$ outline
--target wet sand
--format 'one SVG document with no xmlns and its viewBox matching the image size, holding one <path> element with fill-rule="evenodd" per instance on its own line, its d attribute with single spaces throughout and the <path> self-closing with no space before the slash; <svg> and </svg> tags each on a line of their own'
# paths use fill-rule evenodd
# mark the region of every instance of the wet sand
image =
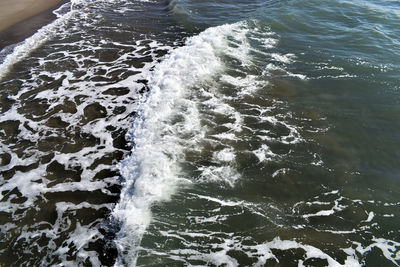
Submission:
<svg viewBox="0 0 400 267">
<path fill-rule="evenodd" d="M 7 46 L 22 41 L 36 32 L 39 28 L 55 19 L 55 15 L 51 11 L 67 1 L 60 0 L 0 0 L 0 50 Z"/>
<path fill-rule="evenodd" d="M 33 16 L 51 8 L 55 6 L 60 3 L 60 0 L 0 0 L 0 31 L 2 31 L 17 23 Z"/>
</svg>

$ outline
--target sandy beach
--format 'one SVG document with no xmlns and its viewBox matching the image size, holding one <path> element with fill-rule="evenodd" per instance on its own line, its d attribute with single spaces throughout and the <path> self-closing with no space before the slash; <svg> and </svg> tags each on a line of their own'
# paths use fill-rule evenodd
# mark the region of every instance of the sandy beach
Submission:
<svg viewBox="0 0 400 267">
<path fill-rule="evenodd" d="M 19 22 L 29 18 L 56 5 L 60 3 L 60 0 L 0 0 L 0 31 L 3 31 L 13 25 Z"/>
</svg>

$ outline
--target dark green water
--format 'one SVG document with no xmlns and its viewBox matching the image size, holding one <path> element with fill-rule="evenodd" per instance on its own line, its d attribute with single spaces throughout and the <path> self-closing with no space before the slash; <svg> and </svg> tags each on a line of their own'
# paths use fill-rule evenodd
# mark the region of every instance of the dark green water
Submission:
<svg viewBox="0 0 400 267">
<path fill-rule="evenodd" d="M 6 265 L 72 265 L 181 266 L 400 266 L 400 105 L 400 7 L 396 1 L 209 1 L 180 0 L 148 2 L 129 1 L 74 3 L 59 12 L 61 32 L 49 27 L 50 36 L 27 54 L 13 54 L 1 66 L 1 113 L 2 182 L 0 262 Z"/>
</svg>

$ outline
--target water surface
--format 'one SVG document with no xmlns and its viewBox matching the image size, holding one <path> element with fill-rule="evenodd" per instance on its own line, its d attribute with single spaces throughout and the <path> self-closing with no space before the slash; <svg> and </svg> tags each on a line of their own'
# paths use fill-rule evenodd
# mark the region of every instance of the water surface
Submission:
<svg viewBox="0 0 400 267">
<path fill-rule="evenodd" d="M 400 244 L 398 223 L 400 199 L 399 160 L 400 121 L 399 98 L 399 7 L 396 1 L 377 3 L 370 1 L 210 1 L 176 0 L 172 1 L 83 1 L 65 5 L 57 11 L 58 19 L 15 49 L 0 66 L 2 106 L 0 121 L 2 178 L 0 262 L 6 265 L 100 265 L 221 266 L 398 266 L 400 262 Z"/>
</svg>

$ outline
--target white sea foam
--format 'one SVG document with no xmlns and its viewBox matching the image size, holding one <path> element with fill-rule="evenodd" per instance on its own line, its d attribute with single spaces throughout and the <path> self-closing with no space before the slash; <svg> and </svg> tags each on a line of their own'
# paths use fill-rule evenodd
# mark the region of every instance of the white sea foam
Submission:
<svg viewBox="0 0 400 267">
<path fill-rule="evenodd" d="M 278 61 L 283 63 L 288 64 L 293 62 L 295 58 L 295 55 L 293 54 L 289 54 L 283 55 L 276 53 L 272 53 L 271 56 L 275 61 Z"/>
<path fill-rule="evenodd" d="M 179 163 L 182 159 L 183 147 L 189 147 L 197 142 L 196 136 L 203 136 L 196 105 L 188 96 L 188 88 L 209 78 L 216 74 L 224 66 L 217 55 L 226 47 L 226 38 L 229 33 L 244 26 L 240 24 L 225 25 L 209 29 L 197 36 L 188 39 L 186 46 L 176 49 L 160 63 L 150 75 L 149 80 L 150 93 L 142 106 L 139 119 L 135 122 L 131 136 L 135 143 L 131 156 L 122 163 L 120 168 L 125 181 L 120 201 L 113 211 L 113 216 L 121 222 L 122 226 L 116 242 L 121 255 L 128 255 L 118 259 L 120 264 L 135 264 L 138 245 L 151 219 L 150 207 L 154 202 L 168 200 L 180 181 Z M 182 133 L 190 136 L 186 143 L 181 137 Z"/>
<path fill-rule="evenodd" d="M 148 252 L 174 259 L 180 262 L 188 263 L 186 259 L 202 261 L 212 265 L 239 266 L 238 261 L 234 258 L 230 252 L 235 251 L 241 251 L 249 258 L 255 260 L 251 266 L 264 266 L 268 263 L 279 263 L 277 251 L 293 250 L 294 249 L 304 252 L 303 259 L 298 261 L 298 266 L 303 266 L 304 261 L 311 259 L 321 259 L 326 260 L 329 266 L 337 267 L 342 266 L 361 266 L 356 255 L 354 250 L 350 249 L 344 250 L 347 255 L 343 265 L 328 254 L 316 247 L 292 240 L 283 240 L 277 237 L 271 241 L 253 245 L 248 245 L 243 241 L 249 241 L 230 233 L 208 232 L 207 234 L 199 233 L 177 232 L 169 231 L 160 233 L 166 236 L 173 237 L 178 236 L 178 238 L 188 245 L 188 249 L 180 249 L 172 250 L 167 253 L 157 252 L 153 250 Z M 218 243 L 214 244 L 208 248 L 200 243 L 190 242 L 187 238 L 203 236 L 212 237 L 218 239 Z"/>
<path fill-rule="evenodd" d="M 367 222 L 371 222 L 373 219 L 375 215 L 375 213 L 371 211 L 371 212 L 368 213 L 368 218 L 364 221 Z"/>
<path fill-rule="evenodd" d="M 383 256 L 397 266 L 400 258 L 399 251 L 400 243 L 389 239 L 372 237 L 364 240 L 362 244 L 349 238 L 347 247 L 337 248 L 344 256 L 339 260 L 328 251 L 297 240 L 284 240 L 278 236 L 269 241 L 257 243 L 250 236 L 246 237 L 238 236 L 234 233 L 228 232 L 213 232 L 205 230 L 193 230 L 204 224 L 226 224 L 231 219 L 241 213 L 240 209 L 229 214 L 220 210 L 226 208 L 240 208 L 251 210 L 253 214 L 265 213 L 265 210 L 257 210 L 255 203 L 239 200 L 228 200 L 204 195 L 192 194 L 188 198 L 196 197 L 212 203 L 220 207 L 219 209 L 205 211 L 210 216 L 190 216 L 189 220 L 196 225 L 192 228 L 185 231 L 171 230 L 159 232 L 162 236 L 180 240 L 185 248 L 170 250 L 165 252 L 154 249 L 143 250 L 151 254 L 161 256 L 185 263 L 195 260 L 209 264 L 224 264 L 228 266 L 237 266 L 239 262 L 232 252 L 239 251 L 254 261 L 252 266 L 264 266 L 265 264 L 278 263 L 281 252 L 294 249 L 299 253 L 303 253 L 302 259 L 298 259 L 297 266 L 306 266 L 308 261 L 318 259 L 325 260 L 329 266 L 363 266 L 365 257 L 374 249 L 380 250 Z M 352 235 L 357 234 L 363 229 L 337 230 L 315 228 L 316 231 L 339 235 Z M 329 197 L 334 196 L 338 198 L 334 202 L 348 202 L 359 203 L 359 200 L 353 200 L 340 196 L 339 190 L 333 190 L 314 198 Z M 321 210 L 319 215 L 317 211 L 312 216 L 334 216 L 337 211 L 334 207 L 350 208 L 336 203 L 331 210 Z M 311 207 L 332 205 L 332 203 L 325 201 L 314 200 L 301 203 Z M 311 229 L 308 224 L 292 226 L 296 229 Z M 372 215 L 370 211 L 368 219 L 362 222 L 370 223 Z M 202 238 L 213 241 L 204 242 Z"/>
<path fill-rule="evenodd" d="M 0 172 L 17 170 L 7 179 L 0 179 L 0 191 L 4 197 L 0 203 L 0 210 L 10 214 L 13 220 L 23 219 L 27 212 L 33 210 L 41 214 L 42 205 L 48 207 L 43 213 L 44 220 L 38 224 L 33 223 L 15 232 L 15 238 L 26 241 L 30 246 L 25 253 L 31 253 L 35 250 L 46 256 L 39 264 L 47 267 L 57 261 L 64 266 L 75 266 L 90 261 L 93 266 L 101 265 L 97 254 L 88 244 L 105 239 L 99 231 L 100 224 L 105 218 L 86 222 L 74 223 L 70 216 L 84 210 L 112 210 L 113 204 L 98 205 L 90 203 L 90 197 L 99 194 L 106 201 L 110 201 L 117 196 L 110 187 L 119 183 L 115 159 L 104 164 L 102 159 L 125 152 L 114 144 L 115 137 L 113 133 L 122 132 L 129 127 L 130 116 L 137 108 L 134 102 L 140 97 L 139 91 L 145 86 L 137 80 L 143 80 L 156 60 L 156 54 L 171 48 L 152 40 L 142 40 L 112 43 L 111 40 L 91 38 L 85 30 L 96 23 L 94 13 L 89 15 L 81 9 L 88 3 L 84 1 L 81 7 L 76 6 L 71 10 L 69 2 L 56 11 L 58 18 L 21 44 L 8 56 L 0 67 L 0 76 L 5 77 L 14 64 L 28 56 L 33 51 L 43 45 L 48 53 L 36 55 L 28 60 L 33 67 L 26 69 L 28 79 L 23 81 L 15 94 L 8 97 L 16 103 L 0 115 L 0 123 L 20 122 L 15 137 L 17 143 L 32 142 L 21 154 L 12 142 L 1 140 L 0 150 L 10 156 L 10 163 L 0 166 Z M 89 201 L 78 204 L 59 202 L 51 197 L 79 194 L 86 191 Z M 97 102 L 104 111 L 104 116 L 90 120 L 86 118 L 86 107 Z M 119 55 L 112 62 L 102 61 L 95 53 L 108 48 L 118 49 Z M 42 103 L 44 115 L 24 110 L 32 101 Z M 43 203 L 56 201 L 57 217 L 55 222 L 46 222 L 47 213 L 51 213 L 51 205 Z M 141 73 L 123 78 L 117 77 L 110 83 L 110 77 L 115 70 L 122 73 L 134 70 Z M 139 50 L 144 50 L 148 58 L 141 68 L 131 68 L 132 58 L 139 59 L 145 56 Z M 62 140 L 55 144 L 56 148 L 37 149 L 41 145 L 47 146 L 48 137 Z M 65 123 L 67 130 L 47 123 L 54 117 Z M 107 93 L 116 88 L 122 88 L 127 92 L 123 95 Z M 63 168 L 73 173 L 76 168 L 76 177 L 71 178 L 61 172 Z M 111 173 L 104 179 L 95 176 L 104 170 Z M 75 146 L 72 151 L 60 151 L 65 144 Z M 40 235 L 47 241 L 46 247 L 36 242 Z M 52 163 L 57 163 L 55 174 L 48 170 Z M 105 81 L 92 81 L 99 72 Z M 50 47 L 45 43 L 53 38 L 58 40 Z M 78 138 L 88 136 L 91 140 L 75 140 L 73 134 Z M 50 86 L 50 82 L 59 81 L 56 88 Z M 41 159 L 50 155 L 50 159 L 43 163 Z M 10 224 L 6 227 L 10 229 L 17 227 Z M 4 130 L 1 137 L 8 138 Z M 53 262 L 47 262 L 50 258 Z"/>
<path fill-rule="evenodd" d="M 110 166 L 100 165 L 93 169 L 88 168 L 102 155 L 114 152 L 113 139 L 110 133 L 105 132 L 104 129 L 109 125 L 118 125 L 121 120 L 125 121 L 125 117 L 137 107 L 133 105 L 124 113 L 106 118 L 99 118 L 86 125 L 82 126 L 82 132 L 88 133 L 100 139 L 102 148 L 94 147 L 85 147 L 78 151 L 73 153 L 57 153 L 52 160 L 61 164 L 67 168 L 78 167 L 82 168 L 83 172 L 81 176 L 81 181 L 57 184 L 50 187 L 46 185 L 51 182 L 45 179 L 47 171 L 46 170 L 48 164 L 42 164 L 37 168 L 26 173 L 18 172 L 14 175 L 5 183 L 0 186 L 0 190 L 11 190 L 16 187 L 28 199 L 24 203 L 18 206 L 30 207 L 35 201 L 39 195 L 49 192 L 58 192 L 73 191 L 77 190 L 92 191 L 105 188 L 108 180 L 98 181 L 92 181 L 91 178 L 98 172 Z M 73 101 L 76 96 L 83 95 L 87 95 L 87 103 L 97 102 L 98 94 L 90 94 L 94 87 L 90 81 L 85 81 L 75 82 L 74 84 L 78 89 L 71 90 L 71 86 L 67 81 L 75 79 L 70 72 L 54 73 L 39 71 L 41 72 L 31 74 L 36 78 L 40 75 L 44 75 L 52 77 L 56 80 L 63 76 L 65 77 L 63 84 L 55 92 L 51 89 L 43 91 L 35 95 L 35 98 L 43 100 L 46 99 L 48 103 L 52 103 L 48 108 L 49 113 L 59 104 L 61 99 L 69 101 Z M 28 125 L 30 130 L 25 127 L 19 127 L 19 136 L 25 140 L 29 140 L 35 143 L 46 137 L 51 133 L 54 137 L 59 134 L 56 130 L 46 125 L 46 120 L 31 120 L 24 115 L 18 112 L 19 105 L 15 105 L 5 113 L 1 114 L 0 121 L 19 121 L 21 125 Z M 36 162 L 39 157 L 47 154 L 39 151 L 27 151 L 22 157 L 15 154 L 3 144 L 0 144 L 4 151 L 11 155 L 11 160 L 9 164 L 5 166 L 1 166 L 0 170 L 7 170 L 17 166 L 28 166 Z M 120 81 L 111 85 L 106 85 L 102 86 L 98 83 L 95 91 L 105 92 L 110 88 L 129 85 L 133 92 L 142 88 L 135 81 L 143 77 L 139 74 Z M 62 113 L 58 114 L 62 120 L 70 125 L 74 125 L 84 117 L 85 102 L 77 107 L 77 113 Z M 101 95 L 102 102 L 111 112 L 123 96 L 113 96 Z M 27 83 L 13 98 L 18 101 L 20 97 L 30 91 L 33 85 Z M 143 68 L 145 73 L 150 68 L 150 64 Z M 47 60 L 42 58 L 42 64 L 46 64 Z M 88 76 L 92 70 L 88 68 Z M 115 63 L 119 63 L 117 59 Z M 42 180 L 40 183 L 36 182 Z"/>
<path fill-rule="evenodd" d="M 235 155 L 232 149 L 223 149 L 223 150 L 215 152 L 214 152 L 213 156 L 214 160 L 218 161 L 227 162 L 231 162 L 235 159 Z"/>
<path fill-rule="evenodd" d="M 391 261 L 394 265 L 399 266 L 400 255 L 399 250 L 400 252 L 400 243 L 392 240 L 388 240 L 383 238 L 372 238 L 372 243 L 366 246 L 361 245 L 360 243 L 354 242 L 353 243 L 358 246 L 354 250 L 363 255 L 366 254 L 374 248 L 380 249 L 385 258 Z"/>
<path fill-rule="evenodd" d="M 281 176 L 279 175 L 283 175 L 287 173 L 289 173 L 287 172 L 291 169 L 285 168 L 281 168 L 283 169 L 279 169 L 272 174 L 272 177 L 275 178 Z"/>
<path fill-rule="evenodd" d="M 259 160 L 260 163 L 266 161 L 270 161 L 276 157 L 277 155 L 271 151 L 267 145 L 263 144 L 262 144 L 260 148 L 256 150 L 253 151 L 254 155 L 256 155 Z"/>
<path fill-rule="evenodd" d="M 239 77 L 235 77 L 228 75 L 222 75 L 221 80 L 222 81 L 231 84 L 236 87 L 238 90 L 237 96 L 242 97 L 246 95 L 252 95 L 259 90 L 265 87 L 268 83 L 267 81 L 258 81 L 256 76 L 254 75 L 247 75 L 247 76 L 243 78 Z"/>
</svg>

